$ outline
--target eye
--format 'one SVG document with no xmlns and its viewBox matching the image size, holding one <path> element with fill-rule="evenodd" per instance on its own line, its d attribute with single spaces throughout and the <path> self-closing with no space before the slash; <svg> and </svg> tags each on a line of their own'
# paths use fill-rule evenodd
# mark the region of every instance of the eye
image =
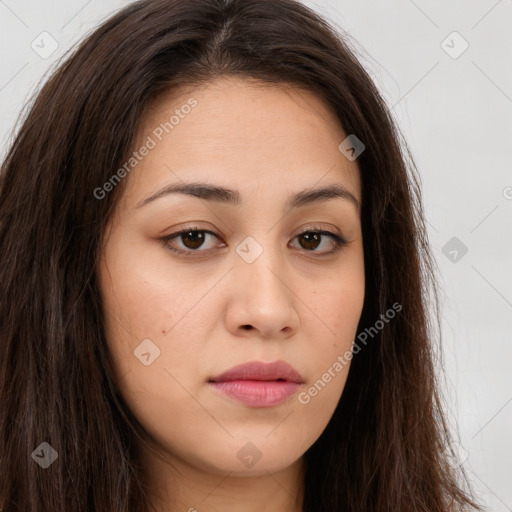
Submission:
<svg viewBox="0 0 512 512">
<path fill-rule="evenodd" d="M 190 226 L 164 237 L 160 239 L 164 246 L 170 250 L 186 256 L 192 256 L 194 253 L 207 252 L 216 246 L 215 244 L 208 246 L 207 241 L 213 238 L 219 238 L 216 234 L 208 230 L 200 229 L 195 226 Z M 343 248 L 348 242 L 340 235 L 321 229 L 311 228 L 296 235 L 293 239 L 298 239 L 301 246 L 306 252 L 318 253 L 322 255 L 334 254 Z M 325 239 L 330 239 L 330 244 L 326 244 L 332 249 L 322 250 L 316 250 L 324 244 Z M 226 243 L 221 243 L 219 247 L 225 247 Z"/>
<path fill-rule="evenodd" d="M 161 240 L 165 247 L 173 251 L 189 256 L 196 252 L 207 252 L 211 247 L 199 250 L 205 243 L 205 241 L 213 237 L 218 238 L 216 234 L 211 231 L 197 228 L 196 226 L 191 226 L 161 238 Z M 175 245 L 174 239 L 177 239 L 183 245 L 176 247 Z"/>
<path fill-rule="evenodd" d="M 318 253 L 321 255 L 328 255 L 336 253 L 349 243 L 340 235 L 321 229 L 311 228 L 300 233 L 296 237 L 299 241 L 300 245 L 308 252 L 313 252 Z M 330 240 L 330 244 L 326 245 L 332 249 L 322 250 L 315 250 L 320 246 L 321 246 L 326 238 Z"/>
</svg>

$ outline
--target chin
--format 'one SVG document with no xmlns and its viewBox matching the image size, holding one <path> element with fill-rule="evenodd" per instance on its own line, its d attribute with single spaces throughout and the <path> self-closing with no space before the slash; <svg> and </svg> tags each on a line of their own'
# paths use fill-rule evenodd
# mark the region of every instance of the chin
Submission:
<svg viewBox="0 0 512 512">
<path fill-rule="evenodd" d="M 281 445 L 281 450 L 276 446 L 270 446 L 269 440 L 264 438 L 259 442 L 230 440 L 229 446 L 219 443 L 215 450 L 207 454 L 203 453 L 198 454 L 198 459 L 194 464 L 211 473 L 226 474 L 237 477 L 258 476 L 266 475 L 284 470 L 297 462 L 299 457 L 293 449 L 285 452 L 286 448 Z M 266 440 L 266 448 L 264 445 Z"/>
</svg>

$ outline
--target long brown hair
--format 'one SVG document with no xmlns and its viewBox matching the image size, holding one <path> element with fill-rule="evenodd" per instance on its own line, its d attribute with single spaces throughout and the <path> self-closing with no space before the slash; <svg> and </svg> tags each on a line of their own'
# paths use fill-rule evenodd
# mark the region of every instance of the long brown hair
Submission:
<svg viewBox="0 0 512 512">
<path fill-rule="evenodd" d="M 440 326 L 434 263 L 426 236 L 418 175 L 410 152 L 380 93 L 358 60 L 349 39 L 314 12 L 294 0 L 142 0 L 125 7 L 92 32 L 60 65 L 35 98 L 2 164 L 0 196 L 0 500 L 4 512 L 29 511 L 121 512 L 150 510 L 151 504 L 136 446 L 145 433 L 122 399 L 113 379 L 113 366 L 106 345 L 96 270 L 102 232 L 123 190 L 123 181 L 101 201 L 93 195 L 127 159 L 146 107 L 160 94 L 182 84 L 203 84 L 223 75 L 301 86 L 323 98 L 339 118 L 346 134 L 355 134 L 367 147 L 358 159 L 363 190 L 362 220 L 367 293 L 358 332 L 370 326 L 395 302 L 403 309 L 355 355 L 339 405 L 322 435 L 306 453 L 304 512 L 428 511 L 441 512 L 476 507 L 462 471 L 453 469 L 445 454 L 450 438 L 438 389 L 433 353 Z M 45 441 L 59 457 L 45 470 L 35 463 L 34 450 L 47 458 L 51 452 Z"/>
</svg>

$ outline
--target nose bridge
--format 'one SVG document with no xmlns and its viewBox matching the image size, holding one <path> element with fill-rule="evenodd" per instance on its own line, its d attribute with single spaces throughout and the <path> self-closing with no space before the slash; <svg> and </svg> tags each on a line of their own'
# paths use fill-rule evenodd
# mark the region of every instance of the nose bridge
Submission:
<svg viewBox="0 0 512 512">
<path fill-rule="evenodd" d="M 258 236 L 258 240 L 253 236 L 248 236 L 237 246 L 236 251 L 239 258 L 235 265 L 235 270 L 238 270 L 239 278 L 246 282 L 250 289 L 248 290 L 253 296 L 260 290 L 287 295 L 286 291 L 286 287 L 278 276 L 286 272 L 284 263 L 285 259 L 282 254 L 283 249 L 276 243 L 272 234 L 266 233 Z M 271 297 L 267 297 L 267 301 L 271 301 Z"/>
<path fill-rule="evenodd" d="M 236 329 L 246 329 L 249 325 L 268 337 L 281 331 L 289 332 L 295 329 L 298 321 L 296 312 L 293 306 L 293 294 L 287 280 L 286 258 L 282 248 L 276 241 L 276 237 L 264 232 L 262 235 L 248 236 L 236 247 L 237 256 L 234 266 L 233 304 L 235 306 L 232 312 L 235 316 L 231 318 L 236 324 Z"/>
</svg>

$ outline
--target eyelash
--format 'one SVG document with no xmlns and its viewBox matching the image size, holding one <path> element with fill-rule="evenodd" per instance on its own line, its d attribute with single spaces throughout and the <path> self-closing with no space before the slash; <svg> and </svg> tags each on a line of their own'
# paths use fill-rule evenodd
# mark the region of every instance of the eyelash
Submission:
<svg viewBox="0 0 512 512">
<path fill-rule="evenodd" d="M 217 238 L 219 238 L 214 232 L 205 229 L 201 229 L 196 226 L 189 226 L 166 236 L 161 238 L 160 239 L 165 248 L 186 257 L 191 257 L 196 253 L 208 253 L 210 250 L 179 249 L 172 246 L 169 242 L 174 239 L 179 237 L 183 234 L 193 232 L 193 233 L 198 232 L 209 234 Z M 312 233 L 330 237 L 334 243 L 334 247 L 332 250 L 325 252 L 320 252 L 319 255 L 324 256 L 333 255 L 337 253 L 349 243 L 344 237 L 326 230 L 314 226 L 297 234 L 294 239 L 306 233 Z M 303 249 L 306 253 L 315 253 L 319 251 Z"/>
</svg>

